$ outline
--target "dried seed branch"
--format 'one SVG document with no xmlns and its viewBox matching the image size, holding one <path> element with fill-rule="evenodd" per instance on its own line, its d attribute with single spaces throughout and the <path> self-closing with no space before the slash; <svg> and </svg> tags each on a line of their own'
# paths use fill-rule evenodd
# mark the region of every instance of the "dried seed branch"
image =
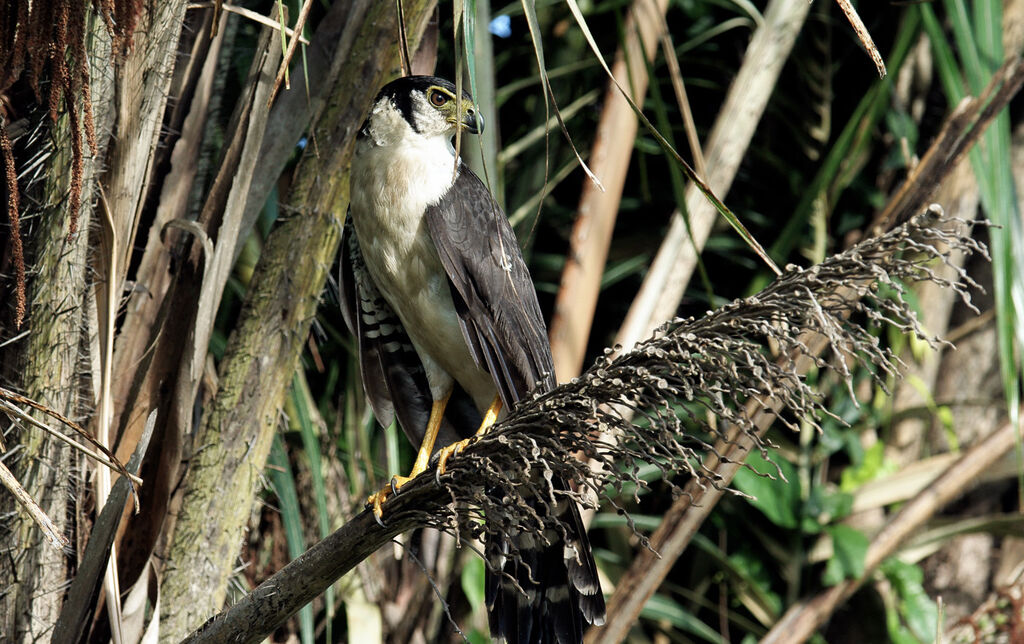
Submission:
<svg viewBox="0 0 1024 644">
<path fill-rule="evenodd" d="M 69 547 L 70 543 L 67 537 L 60 533 L 52 521 L 20 484 L 17 479 L 4 463 L 0 461 L 0 484 L 11 492 L 16 499 L 25 509 L 40 528 L 50 544 L 59 551 Z"/>
<path fill-rule="evenodd" d="M 744 455 L 732 448 L 741 442 L 725 433 L 734 428 L 761 453 L 770 447 L 758 430 L 757 415 L 747 408 L 772 408 L 787 424 L 816 423 L 827 412 L 822 397 L 801 378 L 800 361 L 809 358 L 822 367 L 833 366 L 848 380 L 853 362 L 869 368 L 880 382 L 899 370 L 899 358 L 878 342 L 872 328 L 892 325 L 936 345 L 940 340 L 927 338 L 902 296 L 908 282 L 928 280 L 953 290 L 970 306 L 968 290 L 979 286 L 961 270 L 955 283 L 934 271 L 934 260 L 946 262 L 952 251 L 987 254 L 985 247 L 965 235 L 942 229 L 950 221 L 932 216 L 937 207 L 882 236 L 870 239 L 809 269 L 791 267 L 759 295 L 727 305 L 698 319 L 673 320 L 631 351 L 612 359 L 609 352 L 578 378 L 551 391 L 523 400 L 509 417 L 449 462 L 447 474 L 437 477 L 435 469 L 416 479 L 385 504 L 386 525 L 380 526 L 365 511 L 192 635 L 189 641 L 256 641 L 396 534 L 417 525 L 453 531 L 462 538 L 527 532 L 543 542 L 565 532 L 555 507 L 570 500 L 593 507 L 586 490 L 600 491 L 617 508 L 615 497 L 631 486 L 645 486 L 638 474 L 641 465 L 656 466 L 679 494 L 688 480 L 703 488 L 724 489 L 715 462 L 739 463 Z M 826 338 L 839 358 L 830 364 L 805 344 L 809 333 Z M 601 465 L 596 472 L 573 456 L 581 451 Z M 575 482 L 575 490 L 564 490 L 552 483 L 559 478 Z M 624 432 L 625 439 L 615 443 L 603 439 L 611 432 Z M 771 356 L 769 344 L 777 346 L 782 359 Z M 710 425 L 707 411 L 718 419 Z"/>
<path fill-rule="evenodd" d="M 105 460 L 83 448 L 83 453 L 107 465 L 132 482 L 131 490 L 136 499 L 136 513 L 138 508 L 136 483 L 141 484 L 141 480 L 136 476 L 132 475 L 114 455 L 79 424 L 54 410 L 33 400 L 4 388 L 0 386 L 0 401 L 24 405 L 50 416 L 71 429 L 94 447 L 101 452 Z M 46 431 L 50 431 L 49 427 L 37 422 L 28 415 L 24 415 L 12 404 L 6 404 L 1 408 L 5 413 L 17 415 L 19 419 L 24 420 Z M 74 447 L 80 447 L 73 442 L 63 441 Z"/>
</svg>

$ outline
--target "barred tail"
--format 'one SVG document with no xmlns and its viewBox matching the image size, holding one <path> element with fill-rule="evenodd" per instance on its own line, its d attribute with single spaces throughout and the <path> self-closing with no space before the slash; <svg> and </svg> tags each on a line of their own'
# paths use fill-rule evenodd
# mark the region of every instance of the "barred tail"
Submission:
<svg viewBox="0 0 1024 644">
<path fill-rule="evenodd" d="M 506 539 L 487 545 L 489 563 L 486 582 L 486 595 L 491 633 L 495 641 L 511 644 L 579 644 L 588 625 L 603 625 L 605 617 L 605 604 L 588 538 L 576 502 L 566 498 L 560 519 L 566 528 L 566 540 L 562 539 L 561 533 L 552 529 L 545 535 L 551 545 L 542 542 L 532 534 L 514 537 L 521 561 L 509 557 L 509 543 Z M 516 586 L 509 577 L 515 579 L 521 589 Z M 505 574 L 493 572 L 499 569 Z"/>
</svg>

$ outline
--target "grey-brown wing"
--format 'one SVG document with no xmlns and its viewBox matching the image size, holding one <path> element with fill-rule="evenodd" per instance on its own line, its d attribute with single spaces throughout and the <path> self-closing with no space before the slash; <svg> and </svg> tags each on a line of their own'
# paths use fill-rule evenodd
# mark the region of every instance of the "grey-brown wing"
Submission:
<svg viewBox="0 0 1024 644">
<path fill-rule="evenodd" d="M 426 213 L 427 226 L 449 279 L 463 334 L 477 364 L 489 371 L 506 406 L 510 406 L 536 385 L 546 389 L 556 385 L 550 349 L 536 293 L 511 226 L 485 186 L 470 170 L 464 168 L 450 191 Z M 485 587 L 492 637 L 514 644 L 533 644 L 537 642 L 580 642 L 586 625 L 604 622 L 605 607 L 587 534 L 574 501 L 567 499 L 552 511 L 561 518 L 563 530 L 550 532 L 546 546 L 537 542 L 517 543 L 519 560 L 507 557 L 512 536 L 487 541 L 489 565 Z M 565 490 L 567 483 L 558 477 L 550 482 L 556 489 Z M 543 506 L 539 499 L 533 504 L 539 511 Z"/>
<path fill-rule="evenodd" d="M 538 383 L 546 389 L 554 386 L 555 381 L 549 343 L 533 284 L 516 239 L 507 219 L 487 188 L 473 172 L 463 167 L 453 186 L 438 203 L 427 208 L 426 219 L 430 233 L 448 277 L 465 339 L 478 365 L 491 373 L 505 405 L 509 408 Z"/>
</svg>

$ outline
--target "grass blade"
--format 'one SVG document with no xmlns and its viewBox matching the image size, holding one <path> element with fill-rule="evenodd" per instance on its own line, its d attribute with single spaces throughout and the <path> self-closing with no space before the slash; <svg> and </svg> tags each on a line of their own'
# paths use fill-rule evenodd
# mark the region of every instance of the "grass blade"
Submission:
<svg viewBox="0 0 1024 644">
<path fill-rule="evenodd" d="M 279 509 L 287 540 L 289 556 L 292 561 L 304 552 L 306 548 L 302 525 L 302 516 L 292 470 L 281 436 L 278 432 L 274 437 L 268 461 L 267 475 L 279 500 Z M 298 613 L 301 637 L 303 644 L 314 644 L 314 629 L 312 605 L 307 604 Z"/>
<path fill-rule="evenodd" d="M 629 95 L 615 79 L 601 53 L 575 0 L 566 0 L 569 8 L 592 50 L 599 60 L 609 78 L 632 108 L 637 117 L 668 154 L 674 158 L 688 178 L 705 196 L 748 245 L 776 275 L 781 275 L 781 271 L 765 250 L 739 219 L 712 191 L 697 175 L 693 169 L 677 152 L 649 121 Z"/>
</svg>

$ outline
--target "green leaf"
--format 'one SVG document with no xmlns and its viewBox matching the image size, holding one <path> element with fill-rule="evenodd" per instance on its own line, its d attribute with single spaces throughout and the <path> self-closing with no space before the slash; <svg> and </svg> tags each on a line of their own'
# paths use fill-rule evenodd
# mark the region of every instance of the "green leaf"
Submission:
<svg viewBox="0 0 1024 644">
<path fill-rule="evenodd" d="M 813 485 L 805 509 L 805 514 L 814 517 L 822 524 L 829 524 L 848 515 L 852 508 L 854 498 L 852 494 L 822 485 Z"/>
<path fill-rule="evenodd" d="M 741 549 L 730 554 L 727 559 L 728 565 L 727 571 L 736 576 L 751 594 L 764 610 L 765 615 L 773 621 L 783 614 L 784 607 L 782 597 L 772 590 L 773 583 L 778 577 L 777 567 L 773 564 L 769 567 L 769 560 L 760 552 L 755 552 L 749 547 L 741 546 Z"/>
<path fill-rule="evenodd" d="M 690 633 L 705 641 L 717 644 L 722 642 L 721 636 L 713 629 L 677 603 L 662 595 L 656 593 L 645 604 L 641 612 L 641 617 L 652 620 L 665 620 L 677 628 Z"/>
<path fill-rule="evenodd" d="M 474 628 L 467 635 L 468 640 L 473 644 L 488 644 L 492 641 L 488 633 L 486 633 Z"/>
<path fill-rule="evenodd" d="M 843 492 L 852 493 L 866 483 L 876 479 L 895 468 L 886 465 L 884 455 L 885 444 L 880 440 L 864 451 L 862 463 L 857 467 L 849 467 L 842 470 L 840 488 Z"/>
<path fill-rule="evenodd" d="M 310 468 L 311 486 L 313 490 L 317 511 L 318 526 L 321 538 L 327 537 L 331 531 L 327 499 L 326 485 L 323 473 L 323 459 L 321 453 L 318 434 L 312 420 L 315 404 L 307 382 L 301 371 L 297 371 L 294 377 L 290 395 L 292 404 L 288 410 L 292 415 L 291 426 L 297 425 L 302 439 L 304 453 Z M 332 584 L 325 592 L 327 620 L 326 631 L 328 640 L 333 639 L 333 625 L 335 598 L 335 589 Z"/>
<path fill-rule="evenodd" d="M 280 434 L 275 434 L 267 463 L 274 467 L 267 468 L 267 475 L 278 498 L 282 521 L 286 536 L 289 555 L 290 559 L 295 559 L 304 552 L 306 548 L 303 533 L 301 511 L 291 466 Z M 312 606 L 307 604 L 299 612 L 300 633 L 303 644 L 312 644 L 314 640 L 314 628 Z"/>
<path fill-rule="evenodd" d="M 923 588 L 923 573 L 918 566 L 906 563 L 894 557 L 886 560 L 881 566 L 881 570 L 888 580 L 897 599 L 897 607 L 900 619 L 907 627 L 915 639 L 920 642 L 931 642 L 936 631 L 938 620 L 938 608 Z M 890 635 L 896 640 L 900 629 L 893 630 L 893 621 L 890 615 L 889 624 Z"/>
<path fill-rule="evenodd" d="M 849 526 L 839 524 L 827 527 L 826 531 L 832 539 L 833 549 L 833 556 L 827 563 L 823 579 L 823 583 L 829 586 L 833 586 L 846 579 L 856 579 L 863 575 L 865 567 L 865 558 L 869 544 L 869 540 L 863 533 Z"/>
<path fill-rule="evenodd" d="M 483 560 L 478 557 L 469 557 L 462 570 L 460 577 L 461 588 L 474 612 L 483 610 L 485 605 L 485 578 L 486 568 Z"/>
<path fill-rule="evenodd" d="M 628 522 L 626 517 L 622 515 L 604 512 L 596 514 L 591 524 L 591 529 L 605 528 L 623 526 L 627 526 Z M 655 530 L 661 525 L 663 518 L 662 516 L 636 514 L 631 512 L 628 517 L 633 520 L 633 525 L 639 530 L 650 532 Z"/>
<path fill-rule="evenodd" d="M 749 502 L 758 509 L 774 524 L 783 528 L 796 529 L 800 523 L 797 518 L 800 505 L 799 487 L 797 474 L 793 465 L 780 458 L 778 464 L 778 468 L 789 482 L 785 481 L 778 477 L 774 463 L 766 460 L 758 453 L 751 453 L 747 460 L 747 464 L 762 474 L 755 473 L 748 468 L 741 468 L 734 477 L 734 486 L 742 492 L 753 497 Z"/>
</svg>

